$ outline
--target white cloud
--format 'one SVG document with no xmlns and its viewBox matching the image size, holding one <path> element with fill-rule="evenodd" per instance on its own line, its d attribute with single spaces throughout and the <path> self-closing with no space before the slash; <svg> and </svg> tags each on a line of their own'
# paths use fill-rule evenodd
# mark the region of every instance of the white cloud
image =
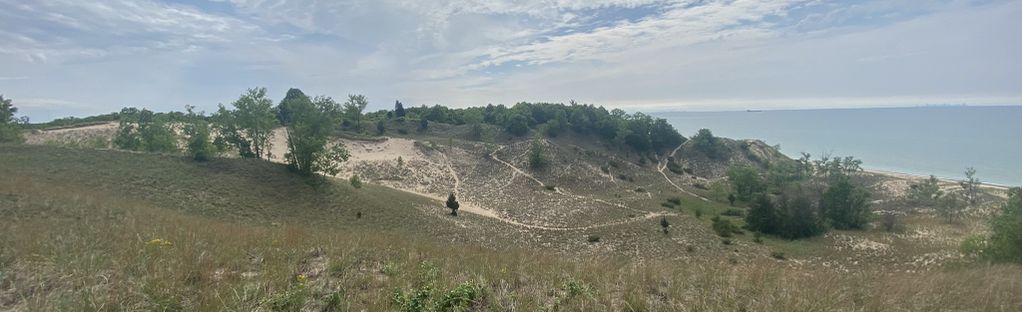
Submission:
<svg viewBox="0 0 1022 312">
<path fill-rule="evenodd" d="M 834 106 L 940 101 L 990 103 L 1019 99 L 1022 71 L 1016 55 L 1022 54 L 1022 40 L 1010 31 L 1022 28 L 1020 1 L 922 1 L 726 0 L 612 0 L 424 1 L 402 0 L 232 0 L 218 3 L 172 4 L 151 0 L 116 0 L 97 2 L 64 0 L 0 1 L 0 77 L 32 79 L 0 79 L 0 90 L 16 98 L 67 98 L 112 112 L 127 105 L 179 110 L 185 103 L 209 110 L 218 102 L 230 102 L 247 87 L 267 86 L 275 96 L 290 87 L 302 87 L 307 93 L 340 96 L 350 93 L 366 93 L 372 101 L 371 109 L 386 107 L 397 98 L 411 105 L 440 103 L 453 106 L 576 99 L 597 104 L 631 106 L 672 104 L 732 108 L 740 106 L 809 105 L 817 101 Z"/>
</svg>

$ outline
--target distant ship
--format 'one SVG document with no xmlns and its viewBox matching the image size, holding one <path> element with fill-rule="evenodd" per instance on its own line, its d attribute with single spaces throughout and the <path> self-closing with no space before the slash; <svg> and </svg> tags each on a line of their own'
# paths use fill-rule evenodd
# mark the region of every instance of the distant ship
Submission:
<svg viewBox="0 0 1022 312">
<path fill-rule="evenodd" d="M 762 112 L 762 110 L 759 110 L 747 109 L 746 112 Z"/>
</svg>

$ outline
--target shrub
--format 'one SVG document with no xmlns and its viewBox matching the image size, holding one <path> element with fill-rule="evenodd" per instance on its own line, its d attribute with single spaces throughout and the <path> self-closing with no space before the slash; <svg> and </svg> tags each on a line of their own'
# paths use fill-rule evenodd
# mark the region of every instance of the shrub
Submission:
<svg viewBox="0 0 1022 312">
<path fill-rule="evenodd" d="M 529 167 L 534 170 L 538 170 L 546 167 L 547 161 L 544 155 L 544 149 L 542 144 L 540 140 L 536 139 L 537 140 L 533 140 L 529 153 L 529 159 L 528 157 Z"/>
<path fill-rule="evenodd" d="M 987 249 L 989 248 L 989 244 L 986 237 L 981 236 L 977 235 L 973 235 L 968 237 L 962 241 L 959 247 L 959 251 L 963 254 L 969 256 L 982 256 Z"/>
<path fill-rule="evenodd" d="M 894 231 L 898 225 L 898 220 L 897 215 L 891 212 L 887 212 L 882 215 L 881 220 L 881 224 L 886 232 L 890 232 Z"/>
<path fill-rule="evenodd" d="M 786 259 L 785 254 L 784 252 L 778 251 L 772 251 L 770 255 L 772 258 L 780 260 L 784 260 Z"/>
<path fill-rule="evenodd" d="M 991 234 L 986 252 L 996 261 L 1000 261 L 1022 263 L 1022 188 L 1017 187 L 1009 190 L 1009 199 L 1007 203 L 1003 205 L 1000 214 L 993 218 L 991 222 Z"/>
<path fill-rule="evenodd" d="M 734 166 L 728 169 L 727 174 L 727 179 L 733 186 L 738 199 L 745 201 L 749 201 L 753 198 L 755 194 L 762 192 L 766 190 L 766 186 L 762 179 L 756 170 L 751 167 L 742 165 L 743 166 Z"/>
<path fill-rule="evenodd" d="M 685 172 L 683 167 L 674 162 L 668 162 L 667 165 L 667 169 L 671 172 L 679 175 L 683 175 Z"/>
<path fill-rule="evenodd" d="M 862 229 L 868 222 L 872 214 L 869 208 L 870 198 L 871 194 L 862 187 L 852 184 L 847 176 L 842 175 L 838 175 L 826 190 L 820 202 L 821 208 L 826 214 L 832 226 L 838 229 Z"/>
<path fill-rule="evenodd" d="M 465 282 L 460 284 L 443 295 L 437 304 L 436 311 L 462 311 L 466 310 L 474 303 L 483 296 L 483 292 L 484 288 L 481 284 L 473 282 Z"/>
<path fill-rule="evenodd" d="M 744 232 L 740 228 L 730 221 L 730 220 L 722 218 L 719 216 L 715 216 L 712 220 L 712 227 L 715 232 L 722 237 L 730 237 L 734 234 L 740 234 Z"/>
<path fill-rule="evenodd" d="M 451 209 L 451 215 L 453 216 L 457 216 L 457 212 L 460 206 L 460 204 L 457 200 L 455 195 L 452 191 L 449 196 L 445 204 L 447 208 Z"/>
<path fill-rule="evenodd" d="M 729 157 L 730 153 L 727 148 L 721 140 L 713 135 L 709 129 L 700 129 L 691 139 L 693 148 L 697 151 L 712 159 L 723 159 Z"/>
<path fill-rule="evenodd" d="M 351 175 L 353 176 L 349 179 L 351 186 L 357 189 L 359 189 L 362 187 L 362 183 L 359 176 L 357 174 L 355 175 Z"/>
<path fill-rule="evenodd" d="M 20 121 L 13 116 L 18 111 L 17 107 L 14 107 L 11 99 L 6 99 L 0 94 L 0 143 L 20 143 L 24 141 L 21 128 L 18 124 Z M 28 124 L 27 119 L 26 118 L 24 124 Z"/>
<path fill-rule="evenodd" d="M 722 212 L 721 215 L 727 216 L 738 217 L 743 217 L 745 214 L 744 210 L 735 208 L 731 208 Z"/>
<path fill-rule="evenodd" d="M 681 198 L 679 197 L 670 197 L 672 198 L 668 198 L 667 201 L 668 202 L 674 205 L 681 205 Z"/>
<path fill-rule="evenodd" d="M 601 239 L 601 237 L 597 235 L 590 235 L 588 236 L 587 237 L 587 241 L 590 243 L 595 243 L 600 241 Z"/>
</svg>

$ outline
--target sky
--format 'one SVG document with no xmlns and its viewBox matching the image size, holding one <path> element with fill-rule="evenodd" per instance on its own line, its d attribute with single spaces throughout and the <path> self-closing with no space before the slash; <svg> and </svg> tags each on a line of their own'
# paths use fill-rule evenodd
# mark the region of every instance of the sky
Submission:
<svg viewBox="0 0 1022 312">
<path fill-rule="evenodd" d="M 391 108 L 396 99 L 413 106 L 438 104 L 459 107 L 522 102 L 579 102 L 635 110 L 722 110 L 903 106 L 943 104 L 1022 105 L 1022 1 L 828 0 L 499 0 L 483 1 L 471 0 L 107 0 L 0 0 L 0 92 L 34 121 L 111 112 L 130 105 L 159 111 L 180 110 L 190 104 L 210 113 L 219 103 L 228 104 L 251 87 L 266 87 L 276 103 L 292 87 L 342 100 L 354 92 L 369 97 L 371 110 Z"/>
</svg>

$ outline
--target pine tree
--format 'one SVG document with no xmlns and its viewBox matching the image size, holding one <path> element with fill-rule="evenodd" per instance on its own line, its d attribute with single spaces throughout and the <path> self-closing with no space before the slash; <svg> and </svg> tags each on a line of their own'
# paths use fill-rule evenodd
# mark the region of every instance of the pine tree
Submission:
<svg viewBox="0 0 1022 312">
<path fill-rule="evenodd" d="M 396 101 L 395 104 L 395 108 L 394 113 L 396 117 L 401 118 L 405 117 L 406 113 L 402 103 L 400 101 Z"/>
<path fill-rule="evenodd" d="M 452 216 L 457 216 L 457 210 L 459 209 L 460 205 L 456 198 L 455 194 L 451 192 L 446 202 L 446 207 L 452 210 L 451 213 Z"/>
</svg>

